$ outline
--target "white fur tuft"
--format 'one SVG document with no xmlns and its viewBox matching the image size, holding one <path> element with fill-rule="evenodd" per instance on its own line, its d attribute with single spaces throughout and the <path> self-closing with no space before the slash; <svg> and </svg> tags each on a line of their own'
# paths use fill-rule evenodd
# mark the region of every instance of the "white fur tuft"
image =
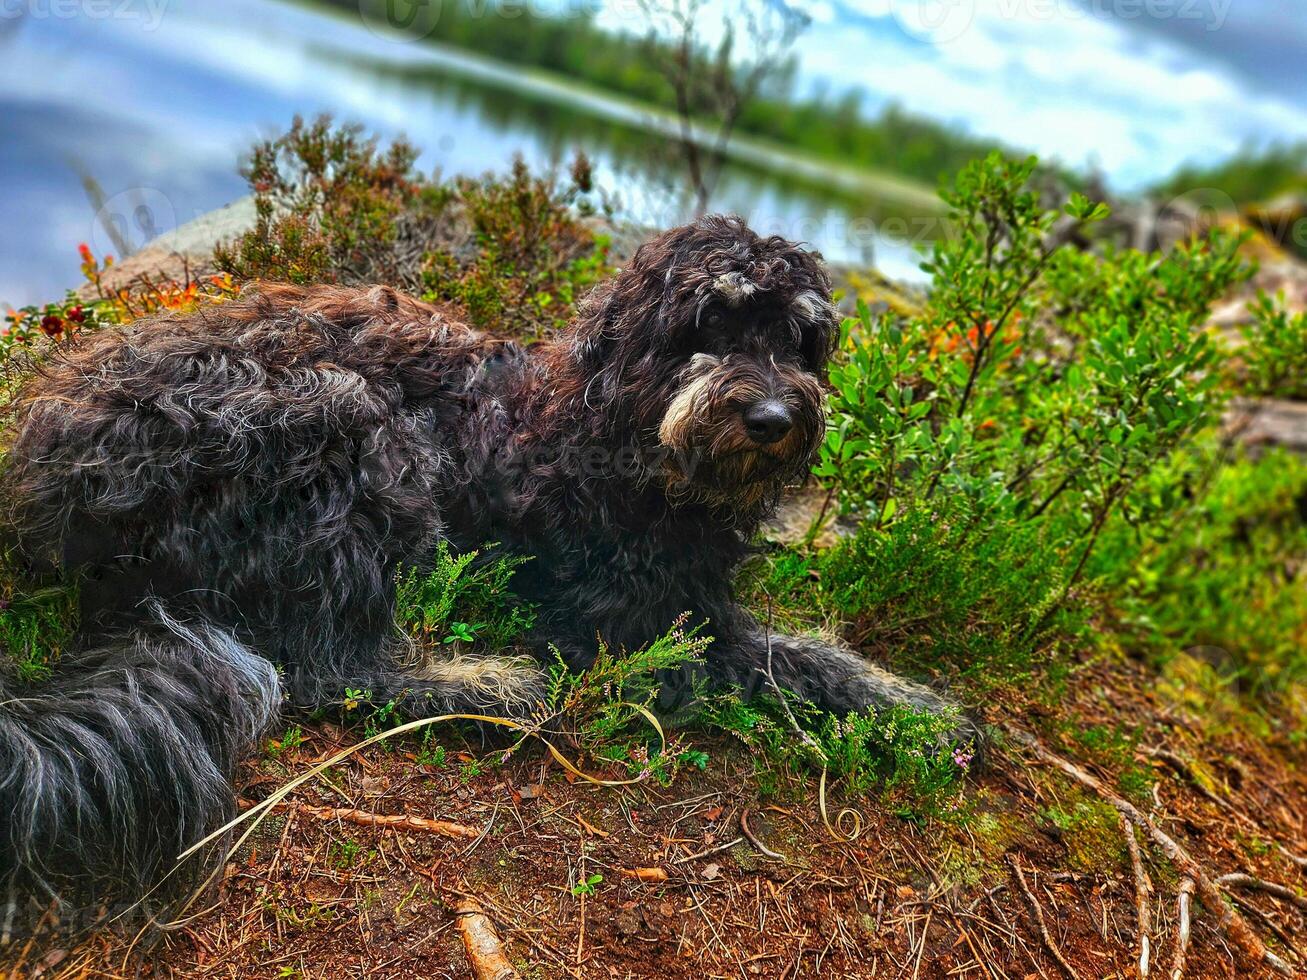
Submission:
<svg viewBox="0 0 1307 980">
<path fill-rule="evenodd" d="M 714 290 L 726 300 L 731 306 L 737 306 L 756 292 L 758 286 L 740 272 L 734 271 L 718 276 L 714 282 Z"/>
</svg>

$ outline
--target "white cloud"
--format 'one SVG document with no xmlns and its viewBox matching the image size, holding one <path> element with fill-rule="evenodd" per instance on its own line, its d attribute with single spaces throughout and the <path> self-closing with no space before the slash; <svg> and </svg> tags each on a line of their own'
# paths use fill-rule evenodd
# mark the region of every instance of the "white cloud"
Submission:
<svg viewBox="0 0 1307 980">
<path fill-rule="evenodd" d="M 832 0 L 844 14 L 834 22 L 816 24 L 798 45 L 804 77 L 866 89 L 875 105 L 894 100 L 914 112 L 962 125 L 977 135 L 988 136 L 1078 165 L 1093 160 L 1121 185 L 1134 186 L 1162 177 L 1185 159 L 1232 153 L 1251 139 L 1307 137 L 1307 109 L 1281 98 L 1254 91 L 1224 63 L 1159 37 L 1132 29 L 1128 23 L 1091 16 L 1071 0 Z"/>
</svg>

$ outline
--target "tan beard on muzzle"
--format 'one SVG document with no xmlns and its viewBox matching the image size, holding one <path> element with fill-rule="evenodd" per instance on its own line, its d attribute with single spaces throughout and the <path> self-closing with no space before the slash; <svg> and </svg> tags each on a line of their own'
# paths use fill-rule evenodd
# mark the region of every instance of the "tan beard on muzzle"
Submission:
<svg viewBox="0 0 1307 980">
<path fill-rule="evenodd" d="M 659 428 L 659 440 L 662 447 L 683 453 L 693 448 L 693 434 L 700 426 L 703 414 L 709 402 L 709 394 L 713 387 L 713 372 L 721 368 L 723 362 L 719 359 L 705 354 L 697 354 L 691 361 L 689 380 L 678 392 L 667 408 Z"/>
<path fill-rule="evenodd" d="M 770 392 L 753 379 L 730 370 L 725 360 L 701 353 L 693 358 L 685 382 L 670 402 L 658 429 L 659 443 L 670 452 L 663 467 L 670 489 L 680 495 L 750 506 L 770 494 L 798 464 L 798 444 L 805 437 L 797 428 L 777 445 L 764 449 L 746 436 L 735 412 L 723 406 L 717 394 L 729 380 L 733 403 L 759 401 L 770 396 Z"/>
</svg>

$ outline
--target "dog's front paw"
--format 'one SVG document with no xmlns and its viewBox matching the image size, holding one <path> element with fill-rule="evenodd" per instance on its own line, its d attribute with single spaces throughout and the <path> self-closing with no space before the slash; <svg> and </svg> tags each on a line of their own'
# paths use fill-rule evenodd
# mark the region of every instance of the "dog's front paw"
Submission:
<svg viewBox="0 0 1307 980">
<path fill-rule="evenodd" d="M 980 719 L 967 711 L 956 701 L 927 686 L 910 680 L 865 662 L 858 674 L 843 686 L 840 699 L 843 703 L 834 706 L 836 711 L 866 711 L 879 712 L 896 707 L 903 707 L 933 716 L 938 722 L 938 740 L 941 751 L 951 752 L 971 766 L 979 764 L 985 752 L 987 737 Z"/>
<path fill-rule="evenodd" d="M 456 713 L 504 717 L 516 721 L 525 721 L 534 717 L 542 708 L 546 697 L 548 677 L 536 660 L 526 656 L 484 657 L 458 653 L 447 658 L 426 660 L 405 675 L 407 710 L 412 713 L 415 706 L 425 704 L 427 713 Z"/>
</svg>

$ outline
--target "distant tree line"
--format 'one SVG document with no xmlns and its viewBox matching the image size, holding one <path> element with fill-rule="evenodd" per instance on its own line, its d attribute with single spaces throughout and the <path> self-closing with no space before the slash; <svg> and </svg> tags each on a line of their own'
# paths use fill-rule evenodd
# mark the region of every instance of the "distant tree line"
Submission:
<svg viewBox="0 0 1307 980">
<path fill-rule="evenodd" d="M 501 4 L 494 0 L 448 0 L 420 5 L 409 0 L 320 0 L 356 15 L 362 2 L 372 23 L 389 21 L 418 35 L 514 64 L 543 68 L 676 113 L 678 94 L 664 67 L 679 56 L 676 39 L 656 37 L 650 33 L 613 33 L 596 25 L 593 10 L 557 15 L 543 14 L 522 3 Z M 740 111 L 733 130 L 833 159 L 904 175 L 934 184 L 995 148 L 996 142 L 959 133 L 945 124 L 911 115 L 893 104 L 869 116 L 862 92 L 852 88 L 838 95 L 823 89 L 805 97 L 796 93 L 796 64 L 791 58 L 768 76 Z M 721 49 L 705 44 L 695 48 L 691 56 L 700 61 L 696 76 L 709 79 L 720 67 Z"/>
<path fill-rule="evenodd" d="M 1163 198 L 1177 197 L 1200 191 L 1216 191 L 1228 196 L 1236 205 L 1248 205 L 1266 202 L 1278 195 L 1290 192 L 1307 193 L 1307 142 L 1274 144 L 1261 149 L 1248 148 L 1226 159 L 1208 164 L 1191 163 L 1181 167 L 1169 178 L 1154 188 L 1154 193 Z"/>
</svg>

